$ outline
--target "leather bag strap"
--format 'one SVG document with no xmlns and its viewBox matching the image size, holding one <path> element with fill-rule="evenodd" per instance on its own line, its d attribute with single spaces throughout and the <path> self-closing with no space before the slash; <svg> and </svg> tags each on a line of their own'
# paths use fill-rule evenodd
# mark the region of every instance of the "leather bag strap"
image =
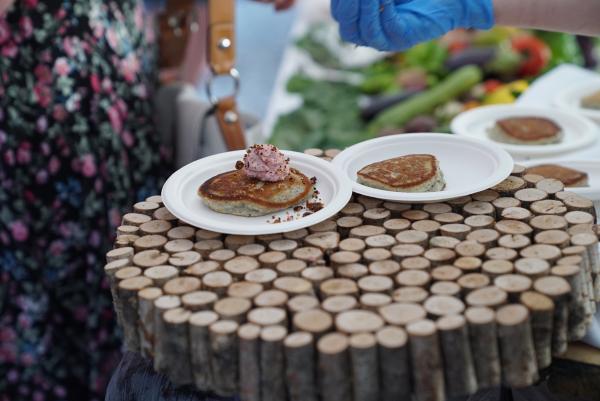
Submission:
<svg viewBox="0 0 600 401">
<path fill-rule="evenodd" d="M 235 0 L 209 0 L 209 26 L 208 43 L 209 63 L 214 77 L 226 75 L 234 79 L 235 91 L 233 95 L 217 99 L 212 96 L 211 89 L 212 78 L 207 84 L 207 90 L 211 102 L 215 105 L 217 120 L 228 150 L 238 150 L 246 148 L 244 133 L 235 97 L 239 88 L 239 78 L 238 73 L 235 69 L 235 34 L 234 30 L 235 16 Z"/>
<path fill-rule="evenodd" d="M 235 42 L 234 23 L 235 19 L 234 8 L 234 0 L 209 0 L 209 60 L 212 71 L 215 75 L 228 74 L 235 64 Z"/>
<path fill-rule="evenodd" d="M 216 106 L 216 116 L 226 145 L 229 150 L 238 150 L 245 149 L 246 145 L 243 132 L 242 127 L 236 105 L 235 98 L 230 97 L 220 99 Z"/>
</svg>

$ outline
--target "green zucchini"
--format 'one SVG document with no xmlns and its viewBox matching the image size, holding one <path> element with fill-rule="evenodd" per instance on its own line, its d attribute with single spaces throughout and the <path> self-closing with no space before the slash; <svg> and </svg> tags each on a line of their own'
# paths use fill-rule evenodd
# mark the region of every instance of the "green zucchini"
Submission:
<svg viewBox="0 0 600 401">
<path fill-rule="evenodd" d="M 379 114 L 368 126 L 368 130 L 371 135 L 376 135 L 382 130 L 388 128 L 397 128 L 401 127 L 414 117 L 432 112 L 436 107 L 449 101 L 468 91 L 474 86 L 482 81 L 483 77 L 481 69 L 472 65 L 468 65 L 456 70 L 450 74 L 440 83 L 428 90 L 412 97 L 408 100 L 386 110 Z"/>
</svg>

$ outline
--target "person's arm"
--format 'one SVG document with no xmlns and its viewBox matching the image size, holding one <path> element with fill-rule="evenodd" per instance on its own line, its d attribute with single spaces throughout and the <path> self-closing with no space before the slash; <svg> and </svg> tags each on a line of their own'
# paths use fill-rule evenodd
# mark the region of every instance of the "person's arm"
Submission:
<svg viewBox="0 0 600 401">
<path fill-rule="evenodd" d="M 331 0 L 331 10 L 333 17 L 340 23 L 340 35 L 345 41 L 382 50 L 392 51 L 405 50 L 421 42 L 439 37 L 451 30 L 459 28 L 489 29 L 495 24 L 566 32 L 583 35 L 600 35 L 600 0 L 400 0 Z"/>
<path fill-rule="evenodd" d="M 563 32 L 583 35 L 600 36 L 600 0 L 493 0 L 495 20 L 496 24 Z"/>
</svg>

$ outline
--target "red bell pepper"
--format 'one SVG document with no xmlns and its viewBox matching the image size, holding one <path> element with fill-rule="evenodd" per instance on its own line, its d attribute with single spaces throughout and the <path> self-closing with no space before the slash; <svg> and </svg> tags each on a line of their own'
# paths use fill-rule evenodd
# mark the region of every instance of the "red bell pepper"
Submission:
<svg viewBox="0 0 600 401">
<path fill-rule="evenodd" d="M 551 52 L 548 46 L 541 40 L 533 36 L 527 35 L 523 35 L 512 38 L 512 45 L 513 49 L 521 54 L 524 58 L 519 68 L 519 76 L 534 76 L 540 74 L 542 71 L 548 64 L 551 58 Z"/>
<path fill-rule="evenodd" d="M 501 81 L 493 79 L 488 79 L 490 80 L 487 80 L 483 83 L 486 95 L 494 91 L 503 85 Z"/>
</svg>

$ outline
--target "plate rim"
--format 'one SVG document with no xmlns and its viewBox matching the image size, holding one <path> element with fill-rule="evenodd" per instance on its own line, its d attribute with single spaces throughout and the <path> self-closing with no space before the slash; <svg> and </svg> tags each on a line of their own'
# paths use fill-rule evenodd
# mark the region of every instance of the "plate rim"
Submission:
<svg viewBox="0 0 600 401">
<path fill-rule="evenodd" d="M 308 227 L 326 220 L 338 213 L 349 201 L 352 195 L 352 190 L 343 179 L 335 180 L 341 176 L 333 164 L 317 157 L 300 152 L 281 150 L 285 155 L 291 158 L 299 158 L 305 161 L 319 165 L 328 170 L 328 174 L 338 183 L 339 188 L 334 188 L 334 194 L 331 201 L 317 213 L 294 221 L 269 224 L 272 229 L 252 230 L 253 224 L 239 224 L 242 229 L 232 230 L 220 228 L 212 224 L 192 222 L 174 208 L 170 198 L 166 193 L 186 171 L 197 165 L 208 163 L 213 160 L 227 160 L 227 158 L 238 159 L 244 154 L 246 150 L 238 150 L 219 153 L 193 161 L 173 172 L 165 182 L 161 190 L 161 196 L 165 207 L 176 217 L 180 220 L 195 227 L 230 235 L 264 235 L 289 232 Z M 227 215 L 237 217 L 243 221 L 243 216 Z"/>
<path fill-rule="evenodd" d="M 513 104 L 503 104 L 499 105 L 487 105 L 463 112 L 457 115 L 451 122 L 450 127 L 452 132 L 457 136 L 475 138 L 496 144 L 515 156 L 537 158 L 574 152 L 594 143 L 599 139 L 600 134 L 598 126 L 589 118 L 570 110 L 564 110 L 554 107 L 533 106 Z M 514 109 L 521 113 L 531 110 L 533 113 L 538 112 L 541 114 L 557 113 L 561 114 L 563 118 L 567 118 L 573 120 L 577 120 L 587 128 L 579 141 L 574 143 L 565 143 L 546 145 L 527 145 L 509 144 L 493 141 L 486 137 L 473 136 L 466 133 L 467 129 L 464 121 L 479 113 L 483 113 L 492 109 L 503 110 L 509 110 Z"/>
<path fill-rule="evenodd" d="M 579 106 L 574 106 L 565 101 L 565 98 L 572 93 L 583 91 L 584 88 L 589 87 L 596 87 L 595 91 L 600 90 L 600 78 L 589 82 L 580 82 L 558 91 L 552 99 L 552 104 L 558 107 L 560 107 L 582 115 L 588 118 L 595 120 L 600 121 L 600 110 L 589 109 Z"/>
<path fill-rule="evenodd" d="M 337 155 L 332 162 L 337 165 L 346 180 L 350 182 L 353 192 L 359 194 L 389 201 L 419 203 L 436 202 L 453 199 L 472 194 L 493 187 L 509 176 L 514 165 L 514 160 L 508 152 L 495 144 L 475 138 L 467 137 L 457 137 L 452 134 L 444 133 L 409 133 L 405 134 L 386 136 L 372 139 L 358 143 L 347 148 Z M 489 184 L 479 185 L 475 189 L 459 191 L 451 196 L 436 196 L 433 194 L 443 194 L 445 191 L 415 193 L 388 191 L 369 187 L 359 183 L 349 177 L 347 169 L 343 167 L 344 161 L 352 154 L 361 148 L 371 143 L 402 141 L 407 140 L 402 138 L 416 139 L 435 138 L 441 137 L 445 139 L 456 140 L 472 143 L 485 148 L 495 155 L 499 162 L 498 174 L 498 178 L 493 180 Z M 506 164 L 504 172 L 500 169 Z M 454 137 L 458 139 L 449 139 Z"/>
</svg>

